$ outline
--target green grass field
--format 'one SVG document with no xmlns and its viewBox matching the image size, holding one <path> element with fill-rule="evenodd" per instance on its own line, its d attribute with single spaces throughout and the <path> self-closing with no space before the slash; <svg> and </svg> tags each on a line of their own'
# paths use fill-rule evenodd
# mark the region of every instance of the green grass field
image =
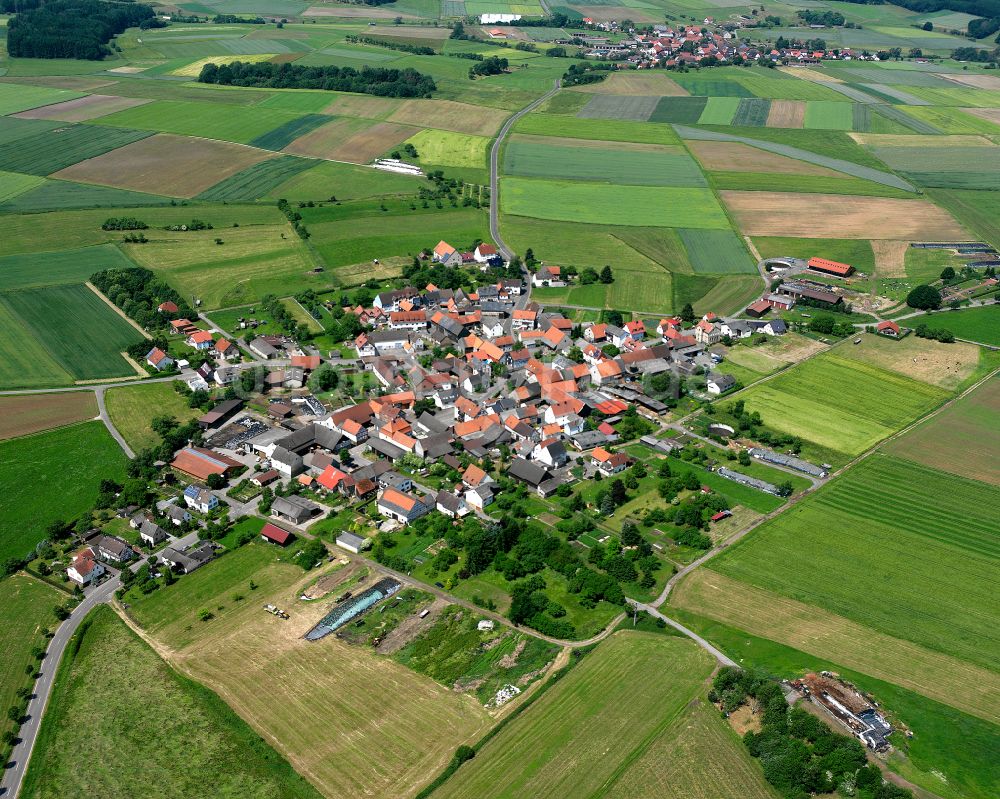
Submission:
<svg viewBox="0 0 1000 799">
<path fill-rule="evenodd" d="M 696 96 L 682 97 L 664 97 L 660 99 L 654 111 L 649 117 L 649 122 L 668 123 L 685 123 L 690 124 L 699 122 L 709 98 Z"/>
<path fill-rule="evenodd" d="M 255 201 L 267 196 L 275 189 L 315 166 L 316 162 L 310 159 L 285 156 L 267 160 L 242 170 L 218 183 L 199 195 L 199 199 L 217 202 Z"/>
<path fill-rule="evenodd" d="M 606 119 L 589 119 L 552 114 L 542 114 L 534 113 L 526 116 L 517 122 L 513 130 L 517 133 L 597 140 L 660 144 L 676 144 L 680 141 L 670 126 L 630 121 Z"/>
<path fill-rule="evenodd" d="M 322 114 L 306 114 L 306 115 L 291 119 L 277 127 L 253 139 L 250 144 L 257 147 L 274 150 L 281 150 L 297 138 L 329 122 L 329 117 Z"/>
<path fill-rule="evenodd" d="M 69 125 L 0 144 L 0 169 L 40 176 L 45 176 L 84 160 L 98 156 L 125 145 L 147 137 L 150 132 L 117 128 L 103 128 L 86 125 Z"/>
<path fill-rule="evenodd" d="M 168 198 L 157 195 L 54 179 L 49 179 L 32 189 L 6 201 L 0 207 L 3 211 L 20 212 L 34 212 L 83 208 L 116 207 L 125 207 L 134 208 L 142 206 L 167 205 L 172 201 Z"/>
<path fill-rule="evenodd" d="M 53 614 L 54 605 L 65 603 L 68 596 L 40 580 L 23 574 L 17 574 L 0 581 L 0 619 L 0 644 L 3 648 L 5 665 L 0 674 L 0 702 L 5 707 L 14 706 L 16 690 L 29 685 L 29 678 L 24 674 L 28 663 L 37 663 L 30 653 L 34 646 L 46 646 L 43 631 L 56 626 L 57 622 Z M 6 718 L 0 724 L 0 729 L 7 729 L 12 725 Z"/>
<path fill-rule="evenodd" d="M 631 775 L 628 768 L 643 758 L 686 712 L 711 670 L 710 658 L 685 640 L 648 633 L 618 632 L 603 643 L 537 701 L 531 710 L 509 723 L 434 794 L 437 798 L 462 797 L 578 796 L 603 795 L 624 777 L 623 790 L 635 779 L 644 784 L 649 778 L 644 767 Z M 657 713 L 645 713 L 640 708 L 657 707 Z M 635 690 L 637 679 L 643 682 L 643 690 Z"/>
<path fill-rule="evenodd" d="M 324 201 L 335 195 L 340 201 L 386 195 L 415 194 L 422 181 L 418 178 L 353 165 L 331 162 L 320 162 L 310 169 L 291 178 L 271 190 L 268 199 L 311 200 Z"/>
<path fill-rule="evenodd" d="M 182 424 L 200 415 L 200 410 L 190 408 L 185 398 L 176 392 L 170 383 L 152 383 L 147 385 L 113 388 L 106 392 L 106 405 L 112 422 L 132 449 L 137 452 L 160 444 L 160 439 L 149 424 L 154 417 L 166 415 L 173 417 Z"/>
<path fill-rule="evenodd" d="M 679 230 L 679 234 L 687 252 L 695 274 L 756 274 L 756 265 L 741 239 L 731 231 Z"/>
<path fill-rule="evenodd" d="M 708 185 L 696 162 L 680 148 L 655 150 L 651 149 L 630 149 L 610 146 L 606 148 L 559 146 L 529 141 L 512 141 L 505 149 L 503 168 L 505 174 L 520 176 L 594 181 L 616 185 L 625 184 L 651 186 L 702 187 Z"/>
<path fill-rule="evenodd" d="M 445 131 L 426 129 L 409 138 L 406 142 L 413 145 L 418 153 L 418 163 L 451 167 L 485 168 L 487 151 L 490 141 L 488 137 Z M 409 160 L 404 154 L 404 159 Z"/>
<path fill-rule="evenodd" d="M 6 488 L 0 495 L 0 560 L 23 555 L 45 537 L 45 527 L 55 519 L 72 520 L 79 514 L 90 509 L 97 496 L 100 479 L 123 480 L 125 456 L 100 421 L 91 421 L 47 432 L 0 442 L 0 483 Z"/>
<path fill-rule="evenodd" d="M 21 84 L 6 84 L 0 84 L 0 115 L 7 115 L 42 106 L 63 102 L 84 96 L 82 93 L 68 90 Z"/>
<path fill-rule="evenodd" d="M 611 186 L 590 183 L 510 177 L 501 181 L 500 202 L 504 213 L 536 218 L 597 224 L 708 229 L 728 229 L 728 220 L 711 190 L 697 188 L 675 188 Z"/>
<path fill-rule="evenodd" d="M 81 284 L 24 289 L 0 295 L 0 302 L 22 322 L 11 334 L 20 338 L 35 337 L 61 367 L 79 380 L 108 378 L 134 374 L 134 369 L 120 356 L 124 350 L 141 339 L 140 334 L 93 292 Z"/>
<path fill-rule="evenodd" d="M 950 213 L 964 226 L 977 236 L 996 247 L 1000 247 L 1000 197 L 996 191 L 970 191 L 937 189 L 929 192 L 931 199 Z"/>
<path fill-rule="evenodd" d="M 133 263 L 116 247 L 111 244 L 91 247 L 53 252 L 44 252 L 0 257 L 0 292 L 85 282 L 95 273 L 105 269 L 134 267 Z"/>
<path fill-rule="evenodd" d="M 140 783 L 156 787 L 157 794 L 178 797 L 201 797 L 210 783 L 213 797 L 280 797 L 284 799 L 319 799 L 316 790 L 214 693 L 173 670 L 108 607 L 94 609 L 77 634 L 57 674 L 56 684 L 22 791 L 32 799 L 90 797 L 95 791 L 106 797 L 132 797 Z M 129 719 L 127 734 L 123 734 L 122 719 Z M 73 722 L 79 718 L 90 719 L 85 726 Z"/>
<path fill-rule="evenodd" d="M 833 612 L 885 633 L 990 669 L 994 667 L 1000 647 L 994 624 L 998 608 L 994 582 L 1000 549 L 993 517 L 999 488 L 877 453 L 806 501 L 799 504 L 714 560 L 709 567 L 723 574 Z"/>
<path fill-rule="evenodd" d="M 844 460 L 859 454 L 925 413 L 948 397 L 948 392 L 871 365 L 844 359 L 830 353 L 809 360 L 765 383 L 753 387 L 740 395 L 748 411 L 759 412 L 766 425 L 840 453 Z"/>
<path fill-rule="evenodd" d="M 808 129 L 843 130 L 852 130 L 854 122 L 852 103 L 829 101 L 813 101 L 806 104 L 804 127 Z"/>
<path fill-rule="evenodd" d="M 858 271 L 872 273 L 875 268 L 874 253 L 869 241 L 861 239 L 807 239 L 783 237 L 753 237 L 753 243 L 764 258 L 789 256 L 807 259 L 817 256 L 853 265 Z"/>
<path fill-rule="evenodd" d="M 44 182 L 43 178 L 36 176 L 12 172 L 0 172 L 0 203 L 5 203 L 24 193 L 36 188 Z"/>
<path fill-rule="evenodd" d="M 951 331 L 960 338 L 996 346 L 1000 346 L 1000 306 L 990 305 L 950 312 L 942 315 L 935 315 L 929 322 L 932 327 L 944 327 Z"/>
</svg>

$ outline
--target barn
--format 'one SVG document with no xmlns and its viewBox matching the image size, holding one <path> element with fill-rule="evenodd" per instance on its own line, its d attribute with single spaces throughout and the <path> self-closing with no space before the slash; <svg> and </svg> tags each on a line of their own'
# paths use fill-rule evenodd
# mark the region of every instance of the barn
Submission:
<svg viewBox="0 0 1000 799">
<path fill-rule="evenodd" d="M 291 541 L 293 537 L 291 533 L 271 523 L 266 523 L 261 530 L 261 537 L 265 540 L 280 546 L 286 546 Z"/>
<path fill-rule="evenodd" d="M 853 266 L 838 262 L 818 257 L 813 257 L 808 262 L 807 266 L 811 270 L 839 277 L 848 277 L 855 271 Z"/>
</svg>

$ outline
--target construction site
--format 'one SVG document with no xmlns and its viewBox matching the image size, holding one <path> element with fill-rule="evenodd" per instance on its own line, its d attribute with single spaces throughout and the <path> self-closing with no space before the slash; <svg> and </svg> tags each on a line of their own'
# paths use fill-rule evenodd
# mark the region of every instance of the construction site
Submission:
<svg viewBox="0 0 1000 799">
<path fill-rule="evenodd" d="M 802 678 L 788 682 L 789 686 L 808 700 L 818 705 L 870 749 L 877 752 L 886 752 L 892 747 L 888 736 L 894 731 L 874 701 L 868 698 L 855 687 L 832 672 L 824 671 L 819 674 L 809 673 Z"/>
</svg>

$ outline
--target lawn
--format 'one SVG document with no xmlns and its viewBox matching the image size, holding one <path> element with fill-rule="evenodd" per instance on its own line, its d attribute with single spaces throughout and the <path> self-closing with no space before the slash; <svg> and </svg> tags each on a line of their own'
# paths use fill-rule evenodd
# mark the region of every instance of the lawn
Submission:
<svg viewBox="0 0 1000 799">
<path fill-rule="evenodd" d="M 208 784 L 214 797 L 280 797 L 284 799 L 319 799 L 319 793 L 214 693 L 173 670 L 107 606 L 93 610 L 76 635 L 57 674 L 55 687 L 22 792 L 23 797 L 71 799 L 98 795 L 111 798 L 136 796 L 136 785 L 156 786 L 157 795 L 177 797 L 203 797 Z M 128 719 L 127 732 L 123 731 L 122 719 Z M 87 724 L 73 723 L 80 718 L 89 719 Z"/>
<path fill-rule="evenodd" d="M 112 388 L 106 394 L 106 405 L 112 422 L 132 449 L 137 452 L 161 444 L 160 438 L 150 427 L 152 419 L 159 416 L 171 416 L 182 424 L 201 415 L 200 411 L 189 407 L 186 398 L 177 393 L 170 383 L 151 383 L 146 385 Z"/>
<path fill-rule="evenodd" d="M 1000 414 L 1000 379 L 995 377 L 972 393 L 963 397 L 934 417 L 886 445 L 886 451 L 933 468 L 1000 486 L 1000 461 L 994 456 L 1000 449 Z"/>
<path fill-rule="evenodd" d="M 100 421 L 91 421 L 42 433 L 0 442 L 0 482 L 5 488 L 0 495 L 0 561 L 24 555 L 46 536 L 45 527 L 55 519 L 70 520 L 90 509 L 97 497 L 100 481 L 105 478 L 119 480 L 124 478 L 125 456 Z"/>
<path fill-rule="evenodd" d="M 0 295 L 0 302 L 22 323 L 11 331 L 23 338 L 33 336 L 62 368 L 79 380 L 110 378 L 134 374 L 134 369 L 120 356 L 124 349 L 142 339 L 140 334 L 91 290 L 81 284 L 25 289 Z"/>
<path fill-rule="evenodd" d="M 36 663 L 30 654 L 33 646 L 47 646 L 42 634 L 44 630 L 55 627 L 58 623 L 53 614 L 53 607 L 67 601 L 67 595 L 40 580 L 23 574 L 17 574 L 0 581 L 0 607 L 2 611 L 0 627 L 0 645 L 4 654 L 4 668 L 0 672 L 0 705 L 7 708 L 15 704 L 15 694 L 18 689 L 28 686 L 30 681 L 25 674 L 25 669 L 29 662 Z M 0 726 L 4 731 L 12 726 L 5 716 Z M 0 751 L 7 751 L 5 746 Z"/>
<path fill-rule="evenodd" d="M 675 739 L 714 665 L 708 656 L 688 641 L 655 633 L 617 632 L 588 655 L 535 703 L 531 710 L 510 722 L 433 795 L 442 799 L 455 797 L 587 796 L 600 795 L 653 795 L 659 775 L 650 772 L 648 758 Z M 726 786 L 725 776 L 710 786 L 703 784 L 698 787 L 707 796 L 770 796 L 759 774 L 733 746 L 729 747 L 748 783 Z M 711 780 L 702 762 L 687 766 L 704 780 Z M 656 713 L 644 712 L 654 706 Z"/>
<path fill-rule="evenodd" d="M 8 439 L 39 432 L 95 418 L 98 412 L 96 398 L 90 390 L 61 393 L 48 393 L 41 395 L 13 395 L 0 397 L 0 440 Z"/>
<path fill-rule="evenodd" d="M 1000 306 L 994 305 L 966 309 L 933 316 L 928 322 L 933 327 L 944 327 L 954 333 L 957 337 L 996 346 L 1000 344 Z"/>
<path fill-rule="evenodd" d="M 501 209 L 506 213 L 536 218 L 599 224 L 707 229 L 725 229 L 729 227 L 728 220 L 711 190 L 699 188 L 685 188 L 605 185 L 605 184 L 509 177 L 503 179 L 500 188 Z"/>
<path fill-rule="evenodd" d="M 506 146 L 503 165 L 504 174 L 531 177 L 542 177 L 592 181 L 620 185 L 699 187 L 707 186 L 706 181 L 695 161 L 680 148 L 656 148 L 648 145 L 642 148 L 630 148 L 623 145 L 597 148 L 592 146 L 569 146 L 550 144 L 533 140 L 514 140 Z"/>
<path fill-rule="evenodd" d="M 739 395 L 748 411 L 760 413 L 765 425 L 840 453 L 844 460 L 861 453 L 922 415 L 947 398 L 946 391 L 868 364 L 842 358 L 830 353 L 814 358 L 786 371 L 772 380 L 752 387 Z"/>
<path fill-rule="evenodd" d="M 722 574 L 821 608 L 883 633 L 991 670 L 1000 650 L 994 631 L 999 608 L 994 582 L 1000 551 L 993 510 L 1000 495 L 996 487 L 878 453 L 722 554 L 710 566 Z M 995 704 L 984 710 L 997 717 Z"/>
<path fill-rule="evenodd" d="M 477 739 L 489 727 L 489 718 L 476 698 L 455 692 L 367 648 L 349 644 L 330 636 L 319 642 L 307 642 L 302 636 L 327 612 L 333 600 L 301 603 L 295 598 L 317 577 L 287 563 L 287 554 L 263 544 L 252 543 L 180 580 L 176 586 L 136 600 L 135 615 L 153 637 L 175 650 L 172 658 L 184 671 L 225 697 L 247 722 L 290 760 L 325 795 L 347 798 L 408 795 L 418 786 L 430 781 L 449 760 L 458 745 Z M 272 602 L 292 614 L 288 621 L 264 614 L 261 603 Z M 197 619 L 201 609 L 211 609 L 215 617 L 206 623 Z M 392 724 L 386 724 L 386 696 L 392 699 Z M 247 600 L 234 601 L 235 592 L 247 596 Z M 250 593 L 250 579 L 258 586 Z"/>
</svg>

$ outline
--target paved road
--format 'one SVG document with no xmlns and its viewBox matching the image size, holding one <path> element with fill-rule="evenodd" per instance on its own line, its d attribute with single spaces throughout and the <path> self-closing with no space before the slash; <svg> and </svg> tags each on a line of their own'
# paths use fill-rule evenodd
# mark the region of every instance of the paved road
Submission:
<svg viewBox="0 0 1000 799">
<path fill-rule="evenodd" d="M 131 459 L 135 457 L 135 453 L 129 446 L 112 422 L 108 413 L 105 400 L 106 389 L 105 385 L 94 388 L 99 411 L 99 415 L 111 435 L 123 450 L 127 457 Z"/>
<path fill-rule="evenodd" d="M 720 665 L 727 666 L 734 666 L 738 664 L 699 635 L 678 622 L 662 614 L 655 606 L 639 603 L 628 599 L 630 606 L 649 613 L 653 616 L 662 620 L 669 626 L 685 635 L 693 640 L 715 658 Z"/>
<path fill-rule="evenodd" d="M 115 577 L 94 590 L 74 609 L 69 618 L 62 622 L 49 643 L 46 656 L 41 665 L 41 674 L 34 687 L 34 693 L 27 707 L 28 720 L 23 724 L 19 733 L 20 741 L 14 748 L 9 762 L 14 764 L 4 770 L 0 784 L 0 797 L 17 797 L 35 744 L 42 719 L 50 697 L 56 673 L 67 644 L 89 611 L 99 604 L 109 601 L 120 584 L 119 578 Z"/>
<path fill-rule="evenodd" d="M 512 259 L 514 254 L 506 244 L 500 235 L 498 222 L 499 208 L 498 173 L 498 162 L 503 140 L 517 121 L 559 91 L 561 80 L 557 79 L 553 88 L 508 118 L 500 130 L 493 144 L 490 155 L 490 229 L 491 235 L 499 251 L 506 261 Z"/>
</svg>

